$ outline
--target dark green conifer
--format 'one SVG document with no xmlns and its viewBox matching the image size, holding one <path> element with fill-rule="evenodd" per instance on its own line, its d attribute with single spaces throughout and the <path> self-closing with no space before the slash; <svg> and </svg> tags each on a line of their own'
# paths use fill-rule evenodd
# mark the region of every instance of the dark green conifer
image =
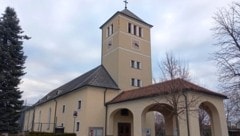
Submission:
<svg viewBox="0 0 240 136">
<path fill-rule="evenodd" d="M 24 54 L 22 45 L 24 39 L 29 39 L 29 36 L 23 35 L 23 31 L 19 25 L 19 20 L 17 17 L 16 13 L 13 8 L 7 7 L 4 13 L 0 19 L 0 132 L 6 132 L 13 133 L 18 131 L 19 127 L 17 121 L 20 115 L 21 107 L 22 109 L 23 100 L 21 100 L 21 96 L 22 92 L 18 86 L 20 84 L 21 78 L 25 73 L 24 70 L 24 65 L 26 57 Z"/>
</svg>

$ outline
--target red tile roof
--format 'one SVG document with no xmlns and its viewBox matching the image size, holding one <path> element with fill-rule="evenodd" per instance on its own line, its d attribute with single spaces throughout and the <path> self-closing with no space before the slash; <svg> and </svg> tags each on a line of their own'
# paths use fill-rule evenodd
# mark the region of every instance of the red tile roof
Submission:
<svg viewBox="0 0 240 136">
<path fill-rule="evenodd" d="M 108 104 L 112 104 L 121 102 L 128 101 L 132 100 L 139 99 L 143 98 L 156 96 L 160 94 L 166 94 L 172 91 L 172 90 L 179 91 L 192 91 L 213 95 L 224 98 L 225 100 L 227 97 L 225 95 L 215 92 L 209 90 L 205 88 L 199 86 L 188 81 L 181 79 L 177 78 L 179 79 L 170 80 L 147 86 L 136 89 L 131 90 L 127 91 L 124 91 L 121 93 L 108 103 Z"/>
</svg>

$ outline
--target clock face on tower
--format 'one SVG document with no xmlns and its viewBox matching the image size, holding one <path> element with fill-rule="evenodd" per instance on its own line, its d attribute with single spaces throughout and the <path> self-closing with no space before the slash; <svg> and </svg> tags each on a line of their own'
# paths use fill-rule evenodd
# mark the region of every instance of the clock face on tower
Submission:
<svg viewBox="0 0 240 136">
<path fill-rule="evenodd" d="M 132 40 L 132 48 L 135 49 L 140 49 L 140 42 L 136 40 Z"/>
</svg>

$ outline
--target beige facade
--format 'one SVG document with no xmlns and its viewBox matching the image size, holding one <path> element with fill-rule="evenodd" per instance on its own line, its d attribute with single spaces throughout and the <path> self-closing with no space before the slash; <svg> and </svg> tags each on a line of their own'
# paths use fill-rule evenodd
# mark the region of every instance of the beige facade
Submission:
<svg viewBox="0 0 240 136">
<path fill-rule="evenodd" d="M 30 110 L 25 113 L 25 122 L 24 131 L 52 132 L 54 132 L 54 127 L 64 127 L 64 131 L 70 133 L 74 132 L 79 136 L 88 135 L 89 131 L 89 126 L 93 127 L 100 128 L 104 131 L 105 123 L 105 109 L 106 109 L 104 105 L 105 101 L 109 101 L 119 93 L 118 91 L 109 89 L 92 87 L 85 87 L 71 93 L 61 96 L 53 100 L 47 102 L 40 105 L 35 106 Z M 32 124 L 32 117 L 34 111 L 35 113 L 34 124 Z M 75 119 L 72 113 L 77 112 L 77 116 Z M 77 125 L 78 121 L 80 126 L 78 131 L 77 129 Z M 79 108 L 79 101 L 81 101 L 81 104 Z"/>
<path fill-rule="evenodd" d="M 60 128 L 69 133 L 75 133 L 80 136 L 155 136 L 155 122 L 154 113 L 159 112 L 164 116 L 165 122 L 165 128 L 166 135 L 176 135 L 176 118 L 168 109 L 172 109 L 172 105 L 168 101 L 165 93 L 161 93 L 167 90 L 166 86 L 172 81 L 168 81 L 161 83 L 152 85 L 151 54 L 151 41 L 150 30 L 152 26 L 141 19 L 127 9 L 125 9 L 115 14 L 100 27 L 102 31 L 102 60 L 101 65 L 52 91 L 40 100 L 30 108 L 25 111 L 24 131 L 55 132 L 55 128 Z M 185 102 L 188 102 L 194 95 L 198 98 L 195 104 L 185 109 L 178 118 L 179 122 L 179 126 L 180 136 L 200 136 L 200 132 L 198 118 L 198 111 L 199 107 L 203 107 L 209 114 L 211 118 L 211 124 L 212 136 L 228 136 L 223 104 L 223 100 L 226 96 L 205 89 L 186 81 L 178 79 L 177 81 L 181 83 L 180 90 L 189 90 L 179 97 L 182 102 L 179 106 L 184 107 Z"/>
</svg>

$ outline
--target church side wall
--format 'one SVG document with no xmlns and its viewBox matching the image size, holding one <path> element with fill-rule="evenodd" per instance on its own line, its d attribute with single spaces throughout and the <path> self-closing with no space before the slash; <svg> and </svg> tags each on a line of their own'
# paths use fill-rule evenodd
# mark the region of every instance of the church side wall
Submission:
<svg viewBox="0 0 240 136">
<path fill-rule="evenodd" d="M 42 132 L 53 132 L 54 126 L 54 115 L 55 103 L 52 99 L 51 101 L 44 103 L 40 105 L 34 107 L 34 111 L 35 115 L 34 116 L 33 131 Z"/>
<path fill-rule="evenodd" d="M 99 128 L 103 130 L 103 134 L 105 134 L 105 130 L 106 108 L 104 104 L 108 101 L 110 100 L 118 94 L 119 94 L 120 91 L 118 90 L 114 90 L 102 88 L 90 87 L 88 89 L 87 97 L 88 103 L 87 101 L 86 117 L 88 120 L 86 123 L 87 127 L 88 125 L 87 131 L 89 131 L 90 128 Z M 89 132 L 87 132 L 86 133 L 82 135 L 88 135 Z M 105 100 L 104 98 L 105 96 Z"/>
<path fill-rule="evenodd" d="M 57 98 L 58 107 L 57 108 L 56 116 L 57 118 L 56 125 L 60 127 L 61 126 L 65 127 L 64 128 L 64 131 L 70 133 L 75 133 L 82 134 L 84 129 L 86 128 L 84 124 L 87 122 L 86 117 L 86 112 L 85 112 L 87 107 L 86 102 L 87 104 L 87 87 L 86 87 L 79 89 L 67 94 Z M 80 126 L 79 127 L 80 130 L 77 130 L 77 124 L 78 122 Z M 78 113 L 77 114 L 77 116 L 73 116 L 74 112 Z"/>
<path fill-rule="evenodd" d="M 24 122 L 23 131 L 31 131 L 32 130 L 33 116 L 34 109 L 33 108 L 26 110 L 24 113 Z"/>
<path fill-rule="evenodd" d="M 87 112 L 86 117 L 89 120 L 86 123 L 86 125 L 89 127 L 85 130 L 87 131 L 84 135 L 88 135 L 88 131 L 89 131 L 90 127 L 93 128 L 99 128 L 103 130 L 101 131 L 104 131 L 105 125 L 105 114 L 106 110 L 104 104 L 104 93 L 105 89 L 104 88 L 98 89 L 100 88 L 89 87 L 88 89 L 88 93 L 87 97 L 88 101 L 86 107 L 87 105 L 86 114 Z"/>
<path fill-rule="evenodd" d="M 106 109 L 105 111 L 104 101 L 109 101 L 118 94 L 119 94 L 120 90 L 114 90 L 102 88 L 92 87 L 85 87 L 80 89 L 64 95 L 59 97 L 55 99 L 34 107 L 31 109 L 25 112 L 24 131 L 32 131 L 32 127 L 33 125 L 33 131 L 42 132 L 54 132 L 54 122 L 56 122 L 56 127 L 64 127 L 64 132 L 71 133 L 75 133 L 79 136 L 85 135 L 88 136 L 90 128 L 101 128 L 104 133 L 105 127 L 105 115 Z M 35 113 L 34 124 L 32 125 L 33 114 Z M 77 116 L 75 118 L 73 115 L 74 112 L 77 112 Z M 77 130 L 77 124 L 79 124 L 79 130 Z M 104 98 L 104 94 L 106 95 L 105 100 Z M 54 112 L 56 107 L 56 113 Z M 81 103 L 79 106 L 79 102 Z"/>
</svg>

